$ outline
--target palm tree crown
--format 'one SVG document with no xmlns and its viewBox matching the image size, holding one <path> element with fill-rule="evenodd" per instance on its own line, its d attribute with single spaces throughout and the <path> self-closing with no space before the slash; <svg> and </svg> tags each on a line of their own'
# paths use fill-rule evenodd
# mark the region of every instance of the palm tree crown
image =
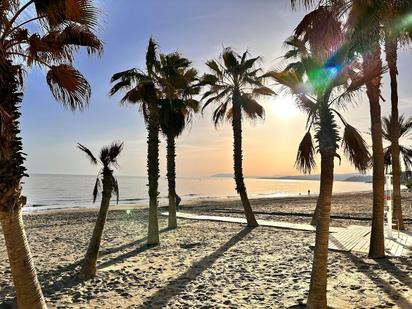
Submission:
<svg viewBox="0 0 412 309">
<path fill-rule="evenodd" d="M 96 158 L 90 150 L 78 142 L 78 148 L 86 154 L 92 164 L 95 165 L 101 164 L 102 168 L 96 180 L 95 185 L 93 191 L 93 202 L 95 202 L 100 189 L 102 180 L 101 177 L 109 176 L 111 178 L 112 182 L 113 193 L 115 194 L 117 199 L 117 204 L 119 200 L 119 192 L 118 183 L 116 179 L 113 175 L 113 169 L 118 167 L 117 159 L 123 149 L 123 142 L 115 142 L 108 146 L 104 146 L 100 151 L 99 158 Z"/>
<path fill-rule="evenodd" d="M 125 92 L 125 93 L 121 100 L 121 103 L 126 103 L 139 104 L 139 109 L 147 123 L 149 119 L 149 106 L 152 104 L 158 105 L 159 93 L 155 72 L 155 67 L 157 67 L 159 63 L 159 57 L 157 51 L 157 43 L 151 38 L 147 49 L 146 58 L 146 67 L 144 71 L 137 68 L 134 68 L 114 74 L 110 80 L 114 84 L 109 93 L 111 96 L 121 91 Z"/>
<path fill-rule="evenodd" d="M 197 82 L 197 72 L 194 68 L 190 67 L 191 62 L 184 58 L 178 53 L 173 53 L 166 55 L 161 55 L 161 59 L 158 73 L 161 77 L 163 91 L 165 91 L 165 95 L 160 101 L 160 126 L 164 134 L 176 137 L 180 135 L 191 120 L 193 113 L 199 112 L 199 101 L 192 97 L 200 93 L 200 87 Z"/>
<path fill-rule="evenodd" d="M 296 163 L 297 168 L 309 174 L 315 166 L 315 150 L 329 149 L 334 155 L 339 157 L 336 152 L 339 148 L 339 144 L 341 140 L 345 154 L 358 170 L 365 172 L 370 166 L 370 156 L 365 142 L 357 130 L 346 122 L 338 110 L 340 108 L 346 108 L 346 104 L 361 87 L 365 79 L 360 70 L 360 66 L 355 57 L 348 58 L 348 48 L 344 46 L 339 47 L 335 50 L 331 50 L 327 53 L 318 53 L 316 48 L 312 49 L 311 44 L 307 43 L 307 36 L 302 31 L 302 38 L 296 35 L 288 39 L 285 43 L 292 48 L 284 57 L 290 62 L 283 71 L 274 71 L 267 74 L 286 90 L 291 92 L 296 99 L 298 106 L 308 114 L 307 131 L 299 147 Z M 344 126 L 343 137 L 339 133 L 339 128 L 336 121 L 336 116 Z M 318 147 L 314 146 L 310 130 L 314 129 Z"/>
<path fill-rule="evenodd" d="M 10 62 L 18 65 L 20 73 L 24 72 L 26 68 L 31 68 L 34 64 L 47 69 L 47 82 L 54 97 L 63 103 L 65 107 L 73 110 L 84 108 L 90 97 L 91 89 L 84 77 L 73 66 L 73 54 L 80 47 L 85 47 L 89 53 L 102 53 L 102 44 L 93 32 L 97 24 L 97 10 L 93 5 L 93 1 L 88 0 L 74 1 L 64 0 L 50 1 L 32 0 L 24 2 L 17 0 L 12 1 L 2 1 L 0 8 L 0 67 Z M 31 32 L 31 24 L 37 22 L 38 32 Z M 31 6 L 36 8 L 32 14 Z"/>
<path fill-rule="evenodd" d="M 58 101 L 62 102 L 64 107 L 73 110 L 83 110 L 90 99 L 91 89 L 89 84 L 79 71 L 73 67 L 73 54 L 81 47 L 85 47 L 89 53 L 102 53 L 102 44 L 94 33 L 94 29 L 97 25 L 97 11 L 90 0 L 72 1 L 66 0 L 50 1 L 32 0 L 24 2 L 17 0 L 0 2 L 0 82 L 7 83 L 7 78 L 2 74 L 12 74 L 15 78 L 16 86 L 21 88 L 23 84 L 23 76 L 26 71 L 36 65 L 47 70 L 46 81 L 53 95 Z M 5 157 L 9 142 L 13 135 L 11 123 L 14 121 L 10 107 L 5 105 L 5 100 L 0 105 L 0 141 L 0 158 Z M 37 23 L 37 27 L 31 27 L 32 23 Z M 32 29 L 37 29 L 37 32 L 32 32 Z M 36 10 L 31 10 L 33 5 Z"/>
<path fill-rule="evenodd" d="M 400 138 L 409 138 L 412 131 L 412 118 L 405 118 L 404 115 L 400 115 L 398 120 L 400 132 Z M 404 165 L 405 171 L 410 172 L 412 168 L 412 148 L 407 146 L 399 145 L 400 154 L 402 158 Z M 383 137 L 387 142 L 391 142 L 391 130 L 392 116 L 382 118 L 383 126 Z M 391 145 L 384 148 L 385 163 L 386 167 L 388 167 L 392 164 Z"/>
<path fill-rule="evenodd" d="M 239 104 L 244 115 L 251 119 L 255 119 L 258 117 L 263 118 L 264 114 L 264 109 L 255 99 L 257 96 L 262 95 L 266 96 L 275 94 L 271 89 L 263 85 L 263 81 L 265 77 L 261 74 L 261 69 L 255 67 L 261 57 L 248 58 L 249 53 L 247 51 L 240 55 L 235 52 L 230 48 L 225 48 L 219 60 L 211 60 L 206 63 L 211 72 L 203 76 L 201 80 L 201 85 L 207 85 L 211 88 L 203 95 L 202 100 L 206 100 L 203 109 L 213 102 L 219 103 L 213 114 L 213 118 L 215 125 L 226 118 L 231 120 L 233 113 L 233 107 L 229 107 L 233 99 L 234 104 Z"/>
</svg>

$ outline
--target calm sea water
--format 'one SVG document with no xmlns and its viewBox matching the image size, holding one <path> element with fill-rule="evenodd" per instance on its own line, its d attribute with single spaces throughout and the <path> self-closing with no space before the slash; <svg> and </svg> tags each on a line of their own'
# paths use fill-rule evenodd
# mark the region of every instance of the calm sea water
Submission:
<svg viewBox="0 0 412 309">
<path fill-rule="evenodd" d="M 28 204 L 24 211 L 66 208 L 80 208 L 95 207 L 99 205 L 100 198 L 93 205 L 92 198 L 92 192 L 96 176 L 58 175 L 34 174 L 24 180 L 23 193 L 28 199 Z M 234 188 L 234 179 L 228 178 L 205 177 L 207 178 L 177 178 L 177 191 L 182 200 L 182 205 L 186 201 L 214 198 L 237 198 Z M 309 189 L 313 195 L 319 192 L 319 181 L 265 179 L 245 178 L 248 193 L 250 198 L 256 198 L 306 195 Z M 147 177 L 137 177 L 119 176 L 120 199 L 119 204 L 134 204 L 147 205 L 148 200 L 147 191 Z M 334 193 L 343 192 L 367 191 L 372 189 L 371 184 L 350 182 L 336 182 L 334 184 Z M 167 183 L 165 178 L 159 179 L 160 205 L 167 205 Z"/>
</svg>

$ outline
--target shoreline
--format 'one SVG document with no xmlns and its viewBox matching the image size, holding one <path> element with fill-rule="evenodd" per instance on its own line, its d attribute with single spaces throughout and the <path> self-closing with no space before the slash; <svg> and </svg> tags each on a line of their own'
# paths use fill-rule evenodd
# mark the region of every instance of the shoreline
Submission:
<svg viewBox="0 0 412 309">
<path fill-rule="evenodd" d="M 96 201 L 95 206 L 85 207 L 80 206 L 78 207 L 52 207 L 46 209 L 38 207 L 28 206 L 23 208 L 23 215 L 34 215 L 55 213 L 68 212 L 80 212 L 97 211 L 100 207 L 100 203 Z M 190 207 L 213 203 L 214 204 L 229 203 L 233 203 L 240 201 L 240 197 L 236 196 L 231 197 L 205 197 L 182 200 L 181 207 Z M 310 195 L 293 194 L 282 196 L 271 196 L 263 195 L 260 197 L 254 197 L 248 199 L 252 202 L 251 203 L 263 201 L 271 201 L 273 202 L 293 199 L 304 200 L 317 198 L 319 195 L 314 193 Z M 148 200 L 141 203 L 125 204 L 111 204 L 109 211 L 118 210 L 148 209 Z M 347 196 L 351 196 L 359 194 L 370 194 L 372 190 L 366 190 L 364 191 L 338 192 L 333 194 L 334 197 Z M 166 209 L 168 204 L 162 204 L 157 207 L 160 209 Z"/>
</svg>

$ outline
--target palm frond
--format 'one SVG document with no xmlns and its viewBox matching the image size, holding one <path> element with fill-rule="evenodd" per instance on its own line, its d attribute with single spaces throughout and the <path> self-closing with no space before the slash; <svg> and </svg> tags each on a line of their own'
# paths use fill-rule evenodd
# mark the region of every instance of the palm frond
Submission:
<svg viewBox="0 0 412 309">
<path fill-rule="evenodd" d="M 231 70 L 239 64 L 237 57 L 237 55 L 232 49 L 228 47 L 229 48 L 224 48 L 223 52 L 222 53 L 222 58 L 226 69 Z"/>
<path fill-rule="evenodd" d="M 260 105 L 256 100 L 252 99 L 249 95 L 245 94 L 243 94 L 239 99 L 242 110 L 250 119 L 263 118 L 265 113 L 263 106 Z"/>
<path fill-rule="evenodd" d="M 89 0 L 33 0 L 35 5 L 38 16 L 46 16 L 48 23 L 50 27 L 57 27 L 68 22 L 74 22 L 90 28 L 94 28 L 98 25 L 97 17 L 100 11 L 93 5 L 93 1 Z"/>
<path fill-rule="evenodd" d="M 156 66 L 157 58 L 157 44 L 155 40 L 151 37 L 149 41 L 149 42 L 146 54 L 146 68 L 149 75 L 153 72 L 154 67 Z"/>
<path fill-rule="evenodd" d="M 119 201 L 119 187 L 117 179 L 113 176 L 112 177 L 112 193 L 115 194 L 116 198 L 116 202 L 118 205 Z"/>
<path fill-rule="evenodd" d="M 93 202 L 94 204 L 96 200 L 100 189 L 101 187 L 101 185 L 99 177 L 97 177 L 96 180 L 95 185 L 93 191 Z"/>
<path fill-rule="evenodd" d="M 371 162 L 371 156 L 368 150 L 367 144 L 360 134 L 358 130 L 350 125 L 346 124 L 342 141 L 343 148 L 345 154 L 349 160 L 359 171 L 364 173 L 370 168 Z"/>
<path fill-rule="evenodd" d="M 253 94 L 263 95 L 265 96 L 276 95 L 276 93 L 271 89 L 267 87 L 257 87 L 259 88 L 254 88 L 252 91 Z"/>
<path fill-rule="evenodd" d="M 219 123 L 220 122 L 224 120 L 226 113 L 228 107 L 229 99 L 228 100 L 220 104 L 213 113 L 212 118 L 214 122 L 214 123 L 216 127 Z"/>
<path fill-rule="evenodd" d="M 81 144 L 79 143 L 78 142 L 77 147 L 86 154 L 90 161 L 93 165 L 96 165 L 98 162 L 96 158 L 90 150 Z"/>
<path fill-rule="evenodd" d="M 295 164 L 296 168 L 306 174 L 310 174 L 316 165 L 315 158 L 314 160 L 315 149 L 312 138 L 310 132 L 307 132 L 303 138 L 299 146 L 296 160 Z"/>
<path fill-rule="evenodd" d="M 385 167 L 389 167 L 392 163 L 392 157 L 391 153 L 392 149 L 391 146 L 387 146 L 389 147 L 384 148 L 384 161 Z"/>
<path fill-rule="evenodd" d="M 404 114 L 399 117 L 399 122 L 400 136 L 403 137 L 409 137 L 412 131 L 412 117 L 405 118 Z"/>
<path fill-rule="evenodd" d="M 117 159 L 120 154 L 122 151 L 124 146 L 124 142 L 113 142 L 110 146 L 108 155 L 111 163 L 116 165 L 117 163 Z"/>
<path fill-rule="evenodd" d="M 91 95 L 91 88 L 89 84 L 82 74 L 70 65 L 63 64 L 56 66 L 51 66 L 47 74 L 46 79 L 53 96 L 59 101 L 63 103 L 63 105 L 71 110 L 83 110 L 88 103 Z"/>
<path fill-rule="evenodd" d="M 208 60 L 210 61 L 206 61 L 206 65 L 218 76 L 222 76 L 223 74 L 223 73 L 218 63 L 214 60 Z"/>
<path fill-rule="evenodd" d="M 103 50 L 103 45 L 96 35 L 86 27 L 78 25 L 69 25 L 60 33 L 59 38 L 61 44 L 65 46 L 70 45 L 76 47 L 86 47 L 89 54 L 97 53 L 101 54 Z"/>
</svg>

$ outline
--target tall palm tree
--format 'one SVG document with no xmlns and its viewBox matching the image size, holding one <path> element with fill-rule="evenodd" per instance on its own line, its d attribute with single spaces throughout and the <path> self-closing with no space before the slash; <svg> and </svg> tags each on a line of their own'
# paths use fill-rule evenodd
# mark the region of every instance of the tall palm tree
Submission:
<svg viewBox="0 0 412 309">
<path fill-rule="evenodd" d="M 77 147 L 86 154 L 93 165 L 98 165 L 99 163 L 102 167 L 97 177 L 93 191 L 93 202 L 95 202 L 102 183 L 102 199 L 96 222 L 86 255 L 80 273 L 80 277 L 84 280 L 88 280 L 95 277 L 97 260 L 99 250 L 104 227 L 109 209 L 112 193 L 116 194 L 117 204 L 119 200 L 119 191 L 117 179 L 113 175 L 113 168 L 117 168 L 117 159 L 123 149 L 123 143 L 113 143 L 109 146 L 103 147 L 100 152 L 99 159 L 97 159 L 89 149 L 79 143 Z"/>
<path fill-rule="evenodd" d="M 348 22 L 352 30 L 352 40 L 356 50 L 363 56 L 363 70 L 365 75 L 374 76 L 366 82 L 366 92 L 369 100 L 373 156 L 373 201 L 372 226 L 369 253 L 369 257 L 374 258 L 380 258 L 385 256 L 384 231 L 384 159 L 382 137 L 381 108 L 380 103 L 381 94 L 380 90 L 381 84 L 383 67 L 381 57 L 381 48 L 380 44 L 381 32 L 381 16 L 383 1 L 373 1 L 360 0 L 353 2 L 349 17 Z"/>
<path fill-rule="evenodd" d="M 409 44 L 412 33 L 412 24 L 404 21 L 411 12 L 411 1 L 407 0 L 397 0 L 386 4 L 383 16 L 384 34 L 384 43 L 386 59 L 390 76 L 391 96 L 391 118 L 392 122 L 390 127 L 391 157 L 391 161 L 393 180 L 393 217 L 399 225 L 399 229 L 404 229 L 401 200 L 401 192 L 400 188 L 401 182 L 401 172 L 400 153 L 401 149 L 399 144 L 400 130 L 398 103 L 398 84 L 397 80 L 398 70 L 397 66 L 398 52 L 399 45 L 405 45 Z"/>
<path fill-rule="evenodd" d="M 383 128 L 383 136 L 386 141 L 390 143 L 390 145 L 384 148 L 385 165 L 387 169 L 393 166 L 392 151 L 393 146 L 392 141 L 391 129 L 393 123 L 392 116 L 382 118 Z M 399 145 L 400 153 L 399 157 L 402 161 L 405 169 L 405 174 L 409 175 L 412 169 L 412 148 L 404 145 Z M 412 132 L 412 118 L 405 119 L 404 115 L 401 115 L 397 122 L 399 125 L 399 138 L 409 138 Z M 394 174 L 392 167 L 392 175 Z M 400 175 L 402 171 L 400 168 Z M 402 212 L 401 217 L 402 219 Z"/>
<path fill-rule="evenodd" d="M 326 288 L 327 284 L 327 266 L 329 231 L 332 192 L 333 186 L 334 162 L 335 157 L 340 158 L 338 152 L 340 140 L 345 154 L 358 170 L 365 173 L 370 163 L 370 157 L 366 143 L 356 129 L 347 123 L 337 109 L 344 107 L 344 99 L 350 98 L 353 91 L 357 90 L 362 80 L 356 71 L 357 64 L 355 59 L 348 58 L 344 51 L 348 48 L 325 51 L 319 50 L 316 45 L 307 44 L 306 39 L 295 36 L 286 42 L 293 42 L 299 49 L 293 48 L 296 61 L 291 63 L 282 71 L 276 71 L 268 73 L 276 82 L 293 94 L 296 99 L 298 106 L 308 114 L 307 131 L 299 147 L 296 162 L 296 167 L 305 173 L 310 173 L 315 166 L 315 148 L 320 155 L 321 159 L 321 168 L 320 191 L 318 203 L 319 207 L 319 218 L 316 230 L 316 238 L 310 288 L 307 303 L 307 308 L 327 308 Z M 344 128 L 342 136 L 336 120 L 340 120 Z M 313 133 L 317 145 L 314 145 L 311 131 Z"/>
<path fill-rule="evenodd" d="M 97 22 L 97 11 L 92 0 L 73 1 L 65 0 L 50 1 L 32 0 L 28 1 L 10 0 L 0 2 L 0 197 L 0 220 L 5 239 L 13 279 L 16 290 L 17 300 L 19 308 L 45 308 L 46 304 L 36 274 L 24 228 L 21 210 L 27 199 L 21 195 L 21 178 L 26 175 L 24 164 L 25 156 L 22 152 L 22 144 L 19 125 L 20 114 L 19 110 L 23 95 L 22 91 L 24 82 L 23 73 L 28 71 L 35 64 L 47 70 L 46 80 L 54 97 L 67 108 L 73 110 L 83 110 L 88 103 L 91 92 L 90 86 L 82 75 L 73 66 L 74 53 L 80 47 L 86 47 L 89 53 L 100 53 L 103 46 L 93 32 Z"/>
<path fill-rule="evenodd" d="M 342 24 L 336 17 L 334 10 L 330 6 L 324 5 L 320 5 L 305 16 L 296 27 L 294 31 L 294 35 L 284 42 L 290 49 L 284 56 L 285 60 L 290 61 L 287 68 L 295 67 L 296 69 L 301 70 L 301 61 L 293 62 L 294 58 L 301 58 L 307 56 L 308 52 L 306 44 L 309 44 L 312 54 L 316 54 L 323 59 L 327 58 L 332 50 L 338 49 L 344 40 L 344 33 L 342 30 Z M 319 195 L 315 210 L 311 221 L 311 225 L 316 226 L 319 219 L 321 200 Z"/>
<path fill-rule="evenodd" d="M 199 112 L 199 102 L 192 97 L 199 94 L 200 88 L 197 83 L 197 72 L 194 68 L 190 67 L 191 63 L 187 59 L 183 58 L 177 53 L 172 53 L 167 55 L 161 55 L 161 58 L 158 72 L 162 79 L 165 91 L 165 96 L 160 102 L 160 127 L 167 140 L 167 169 L 168 189 L 169 207 L 168 228 L 177 228 L 176 207 L 176 165 L 175 161 L 176 153 L 175 139 L 182 134 L 187 124 L 191 122 L 193 113 Z"/>
<path fill-rule="evenodd" d="M 248 226 L 253 227 L 258 226 L 248 198 L 244 181 L 242 163 L 242 117 L 253 119 L 264 117 L 264 109 L 254 98 L 261 95 L 264 96 L 274 95 L 273 91 L 263 85 L 263 75 L 260 75 L 261 69 L 256 67 L 260 57 L 250 58 L 247 51 L 240 55 L 229 48 L 225 48 L 220 56 L 219 60 L 212 60 L 205 62 L 211 72 L 202 76 L 201 85 L 209 85 L 209 91 L 205 92 L 202 99 L 206 100 L 203 109 L 212 103 L 217 103 L 218 105 L 213 114 L 213 120 L 216 125 L 226 119 L 230 120 L 232 124 L 234 141 L 234 173 L 236 185 L 236 190 L 240 196 L 247 221 Z"/>
<path fill-rule="evenodd" d="M 366 91 L 369 101 L 370 111 L 373 158 L 373 201 L 372 226 L 369 253 L 369 257 L 374 258 L 385 257 L 384 244 L 384 163 L 382 137 L 381 112 L 380 99 L 381 95 L 380 90 L 382 75 L 382 70 L 381 49 L 380 45 L 382 24 L 382 15 L 385 11 L 385 7 L 393 1 L 385 0 L 380 1 L 360 0 L 322 0 L 318 1 L 306 0 L 291 0 L 292 6 L 299 4 L 309 7 L 318 4 L 328 5 L 332 7 L 338 17 L 344 19 L 350 32 L 348 34 L 348 38 L 351 42 L 352 48 L 363 57 L 363 70 L 365 75 L 370 76 L 370 78 L 366 83 Z"/>
<path fill-rule="evenodd" d="M 160 128 L 159 119 L 159 80 L 155 71 L 159 64 L 159 58 L 156 42 L 151 38 L 149 42 L 146 54 L 146 71 L 135 68 L 114 74 L 111 80 L 114 84 L 110 92 L 111 96 L 120 91 L 126 92 L 121 100 L 122 104 L 128 103 L 133 104 L 138 104 L 139 110 L 143 115 L 146 123 L 148 133 L 147 142 L 148 146 L 147 153 L 147 166 L 149 189 L 149 215 L 148 234 L 147 245 L 154 245 L 159 244 L 158 207 L 158 193 L 159 163 L 159 132 Z"/>
</svg>

